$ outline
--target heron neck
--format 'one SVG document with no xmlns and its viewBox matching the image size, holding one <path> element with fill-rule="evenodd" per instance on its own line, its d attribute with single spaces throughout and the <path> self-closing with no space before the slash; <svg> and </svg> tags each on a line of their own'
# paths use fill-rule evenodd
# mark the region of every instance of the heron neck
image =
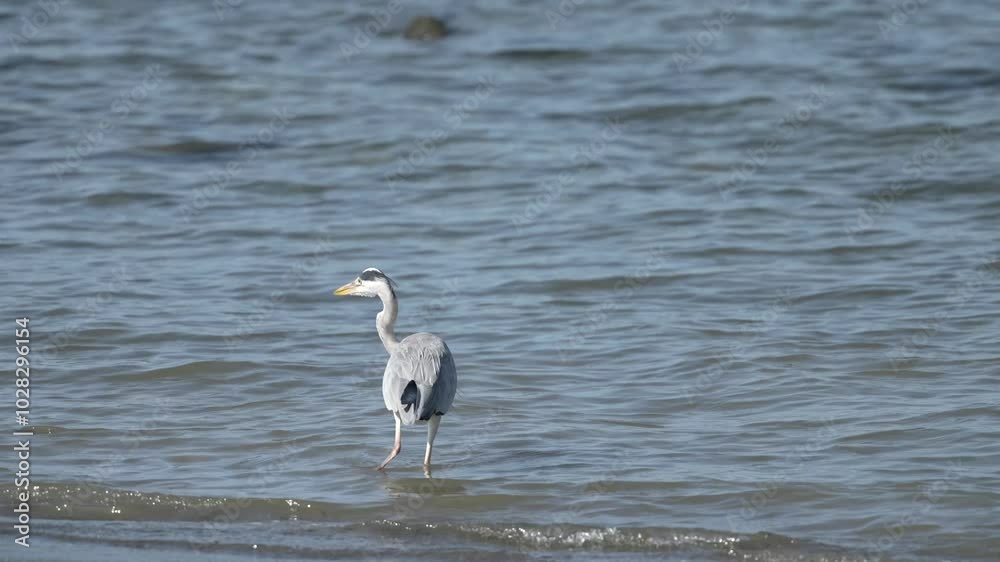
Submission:
<svg viewBox="0 0 1000 562">
<path fill-rule="evenodd" d="M 390 288 L 379 292 L 379 297 L 383 304 L 383 309 L 376 317 L 376 325 L 379 336 L 387 352 L 391 354 L 395 350 L 399 343 L 395 335 L 394 327 L 397 316 L 397 300 L 394 293 Z"/>
</svg>

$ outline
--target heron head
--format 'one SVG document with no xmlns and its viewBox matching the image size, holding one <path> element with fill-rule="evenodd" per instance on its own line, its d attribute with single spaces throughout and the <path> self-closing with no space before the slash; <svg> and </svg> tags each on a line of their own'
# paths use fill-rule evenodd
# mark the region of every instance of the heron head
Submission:
<svg viewBox="0 0 1000 562">
<path fill-rule="evenodd" d="M 353 281 L 342 286 L 334 291 L 334 295 L 341 296 L 346 296 L 377 297 L 381 292 L 386 291 L 391 292 L 396 285 L 391 279 L 378 269 L 374 268 L 367 268 Z"/>
</svg>

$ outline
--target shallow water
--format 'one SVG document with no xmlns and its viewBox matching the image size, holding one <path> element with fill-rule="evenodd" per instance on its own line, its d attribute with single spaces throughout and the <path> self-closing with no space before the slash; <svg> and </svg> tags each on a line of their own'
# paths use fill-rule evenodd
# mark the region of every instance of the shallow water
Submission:
<svg viewBox="0 0 1000 562">
<path fill-rule="evenodd" d="M 683 4 L 587 2 L 563 20 L 546 17 L 552 3 L 408 5 L 348 60 L 342 48 L 383 4 L 235 2 L 219 16 L 210 2 L 106 2 L 65 5 L 21 45 L 4 44 L 0 141 L 4 187 L 5 322 L 28 315 L 32 332 L 32 549 L 14 547 L 9 529 L 0 549 L 11 560 L 176 560 L 312 559 L 805 560 L 995 560 L 1000 548 L 998 345 L 1000 341 L 1000 193 L 997 189 L 1000 13 L 988 4 L 925 2 L 903 22 L 889 2 Z M 393 426 L 379 394 L 385 357 L 374 331 L 375 301 L 334 299 L 329 292 L 368 266 L 380 266 L 400 284 L 400 332 L 430 330 L 446 338 L 459 364 L 460 393 L 440 429 L 430 479 L 422 472 L 423 427 L 404 431 L 403 452 L 383 475 L 372 470 L 391 446 Z M 409 15 L 442 14 L 455 32 L 442 42 L 414 43 L 399 38 Z M 3 7 L 0 30 L 16 34 L 38 6 Z M 13 469 L 3 497 L 13 498 Z"/>
</svg>

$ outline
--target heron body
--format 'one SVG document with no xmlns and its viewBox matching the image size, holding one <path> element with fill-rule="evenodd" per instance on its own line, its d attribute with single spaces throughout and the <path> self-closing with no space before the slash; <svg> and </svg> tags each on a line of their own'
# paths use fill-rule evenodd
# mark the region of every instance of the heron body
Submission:
<svg viewBox="0 0 1000 562">
<path fill-rule="evenodd" d="M 419 421 L 429 421 L 432 416 L 444 415 L 450 408 L 456 391 L 457 373 L 450 350 L 442 339 L 430 333 L 415 333 L 403 339 L 390 355 L 383 378 L 383 397 L 388 410 L 399 413 L 404 425 L 412 425 Z"/>
<path fill-rule="evenodd" d="M 386 408 L 393 413 L 396 428 L 394 445 L 389 455 L 377 468 L 382 469 L 401 451 L 401 426 L 424 422 L 429 423 L 424 465 L 429 467 L 433 445 L 441 418 L 451 407 L 457 388 L 457 372 L 451 352 L 445 342 L 436 335 L 423 332 L 413 334 L 400 341 L 395 336 L 394 328 L 398 308 L 393 281 L 378 269 L 368 267 L 356 280 L 337 289 L 333 294 L 376 297 L 382 301 L 383 309 L 376 317 L 376 328 L 389 357 L 383 377 L 382 393 Z"/>
</svg>

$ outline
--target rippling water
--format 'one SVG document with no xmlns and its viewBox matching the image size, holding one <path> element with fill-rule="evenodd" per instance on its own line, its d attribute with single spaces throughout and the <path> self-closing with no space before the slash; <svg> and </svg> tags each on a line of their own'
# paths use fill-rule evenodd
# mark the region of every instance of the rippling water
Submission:
<svg viewBox="0 0 1000 562">
<path fill-rule="evenodd" d="M 1000 13 L 992 3 L 788 2 L 587 2 L 571 11 L 554 2 L 405 4 L 398 14 L 387 3 L 125 2 L 64 3 L 49 17 L 37 3 L 2 7 L 2 94 L 4 322 L 28 315 L 32 332 L 32 549 L 14 548 L 9 525 L 0 551 L 17 560 L 333 559 L 900 560 L 995 560 L 1000 548 L 1000 413 L 997 383 L 1000 335 L 1000 193 L 997 188 Z M 385 359 L 373 326 L 377 302 L 334 299 L 329 292 L 368 266 L 381 267 L 400 283 L 400 332 L 432 331 L 446 337 L 458 363 L 461 391 L 440 429 L 431 478 L 420 470 L 423 428 L 405 430 L 402 455 L 384 475 L 371 470 L 391 446 L 393 427 L 378 390 Z M 403 40 L 406 21 L 419 12 L 445 17 L 454 33 L 439 42 Z M 13 498 L 14 455 L 8 450 L 5 498 Z"/>
</svg>

